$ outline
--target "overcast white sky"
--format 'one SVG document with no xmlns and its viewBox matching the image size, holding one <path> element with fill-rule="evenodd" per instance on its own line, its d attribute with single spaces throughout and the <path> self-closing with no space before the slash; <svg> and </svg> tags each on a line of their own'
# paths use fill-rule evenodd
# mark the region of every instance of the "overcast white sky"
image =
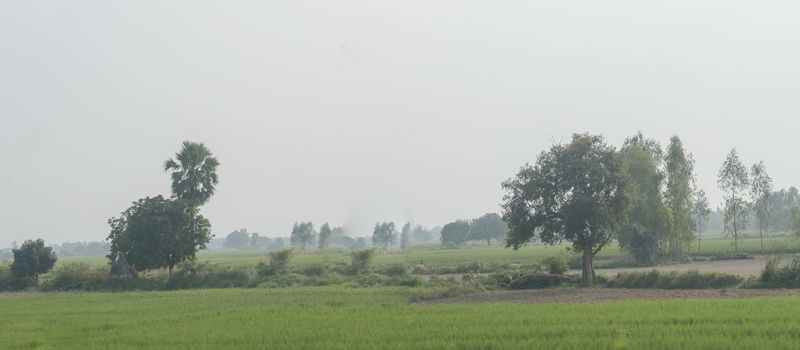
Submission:
<svg viewBox="0 0 800 350">
<path fill-rule="evenodd" d="M 0 246 L 38 236 L 50 242 L 105 239 L 108 231 L 106 221 L 140 197 L 169 193 L 169 180 L 161 165 L 187 139 L 206 143 L 221 161 L 218 193 L 204 209 L 218 237 L 240 227 L 272 236 L 287 235 L 294 220 L 310 220 L 350 226 L 356 235 L 367 235 L 376 220 L 415 221 L 428 227 L 497 210 L 503 194 L 499 185 L 554 141 L 567 140 L 573 132 L 601 133 L 616 146 L 638 130 L 665 143 L 677 133 L 695 156 L 698 179 L 716 205 L 721 200 L 715 178 L 725 154 L 735 145 L 748 165 L 764 159 L 777 187 L 799 184 L 798 133 L 800 105 L 800 3 L 789 1 L 468 1 L 464 0 L 358 1 L 51 1 L 1 0 L 0 9 Z"/>
</svg>

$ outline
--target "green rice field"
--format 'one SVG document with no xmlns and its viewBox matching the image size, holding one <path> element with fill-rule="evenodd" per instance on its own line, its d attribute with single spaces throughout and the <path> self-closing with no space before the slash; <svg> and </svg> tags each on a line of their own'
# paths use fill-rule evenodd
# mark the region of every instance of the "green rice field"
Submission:
<svg viewBox="0 0 800 350">
<path fill-rule="evenodd" d="M 610 302 L 594 304 L 466 304 L 418 305 L 407 302 L 414 288 L 389 288 L 304 287 L 284 289 L 240 289 L 163 292 L 89 293 L 22 293 L 0 294 L 0 349 L 408 349 L 796 349 L 800 344 L 800 299 L 787 297 L 752 299 L 641 301 Z"/>
</svg>

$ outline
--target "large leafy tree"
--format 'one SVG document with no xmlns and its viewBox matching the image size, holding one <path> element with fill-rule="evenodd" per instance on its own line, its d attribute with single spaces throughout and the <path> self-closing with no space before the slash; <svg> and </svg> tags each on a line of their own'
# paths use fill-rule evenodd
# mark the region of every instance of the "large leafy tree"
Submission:
<svg viewBox="0 0 800 350">
<path fill-rule="evenodd" d="M 673 136 L 670 141 L 665 158 L 667 180 L 665 197 L 667 206 L 671 215 L 671 223 L 668 235 L 668 250 L 672 256 L 681 255 L 684 244 L 691 244 L 694 239 L 694 224 L 691 214 L 693 189 L 692 185 L 694 178 L 693 172 L 694 162 L 691 155 L 685 151 L 682 141 L 677 136 Z"/>
<path fill-rule="evenodd" d="M 733 239 L 734 251 L 738 252 L 738 242 L 744 238 L 744 230 L 747 224 L 748 208 L 744 196 L 750 184 L 748 170 L 742 163 L 739 158 L 738 153 L 734 147 L 727 156 L 720 169 L 718 175 L 718 186 L 725 194 L 724 200 L 725 206 L 724 224 L 725 228 L 725 234 Z"/>
<path fill-rule="evenodd" d="M 507 193 L 504 197 L 503 216 L 510 229 L 506 242 L 508 246 L 517 249 L 537 236 L 546 244 L 557 244 L 565 240 L 570 243 L 573 250 L 582 254 L 582 284 L 591 285 L 594 281 L 593 257 L 611 242 L 613 233 L 617 231 L 624 219 L 628 204 L 627 190 L 628 181 L 620 159 L 614 148 L 606 144 L 602 136 L 575 134 L 569 144 L 553 146 L 550 150 L 541 154 L 534 165 L 525 165 L 515 177 L 504 182 L 503 186 Z"/>
<path fill-rule="evenodd" d="M 296 247 L 300 247 L 302 251 L 305 251 L 307 247 L 312 245 L 315 239 L 316 234 L 314 230 L 313 222 L 300 222 L 293 225 L 292 231 L 290 237 L 290 241 L 292 245 Z"/>
<path fill-rule="evenodd" d="M 385 222 L 381 223 L 376 223 L 373 233 L 372 239 L 373 245 L 382 246 L 384 252 L 388 251 L 388 250 L 395 242 L 397 238 L 397 232 L 396 227 L 394 222 Z"/>
<path fill-rule="evenodd" d="M 640 134 L 628 140 L 620 151 L 620 155 L 624 162 L 624 168 L 629 180 L 629 193 L 630 203 L 625 222 L 617 234 L 619 245 L 641 264 L 649 265 L 654 263 L 658 255 L 662 243 L 665 239 L 670 220 L 669 212 L 664 203 L 661 191 L 664 177 L 658 166 L 660 153 L 660 148 L 654 141 L 648 142 Z"/>
<path fill-rule="evenodd" d="M 765 163 L 762 161 L 753 165 L 750 172 L 751 178 L 750 197 L 753 207 L 753 211 L 756 217 L 759 231 L 762 253 L 764 250 L 764 232 L 769 229 L 769 220 L 772 209 L 772 203 L 770 199 L 773 189 L 773 183 L 772 179 L 767 173 Z"/>
<path fill-rule="evenodd" d="M 240 249 L 247 248 L 251 243 L 251 236 L 245 228 L 231 232 L 227 235 L 224 242 L 223 241 L 223 246 L 227 248 L 233 248 Z"/>
<path fill-rule="evenodd" d="M 332 232 L 332 231 L 328 223 L 324 223 L 320 229 L 318 242 L 320 251 L 324 252 L 330 243 Z"/>
<path fill-rule="evenodd" d="M 174 196 L 181 199 L 198 206 L 205 204 L 214 193 L 218 180 L 218 176 L 216 172 L 219 162 L 204 144 L 187 141 L 183 141 L 181 150 L 175 154 L 175 158 L 167 160 L 164 167 L 166 172 L 170 173 L 172 181 L 172 191 Z"/>
<path fill-rule="evenodd" d="M 53 267 L 57 260 L 57 256 L 51 247 L 45 245 L 41 238 L 36 240 L 28 240 L 22 243 L 20 247 L 12 250 L 13 256 L 13 261 L 10 267 L 12 274 L 16 277 L 24 277 L 35 278 L 40 274 L 50 271 Z"/>
<path fill-rule="evenodd" d="M 452 243 L 458 245 L 465 243 L 469 239 L 470 233 L 470 222 L 463 220 L 459 220 L 446 224 L 442 229 L 440 238 L 442 243 Z"/>
<path fill-rule="evenodd" d="M 112 243 L 109 258 L 114 261 L 121 257 L 138 270 L 146 270 L 168 267 L 170 273 L 175 265 L 184 261 L 194 259 L 197 251 L 205 247 L 211 238 L 210 223 L 199 212 L 197 207 L 182 200 L 165 198 L 161 196 L 142 198 L 117 217 L 108 220 L 111 230 L 108 240 Z"/>
<path fill-rule="evenodd" d="M 470 238 L 476 240 L 485 240 L 489 246 L 492 239 L 499 240 L 505 239 L 508 231 L 508 225 L 505 223 L 500 215 L 496 213 L 488 213 L 471 221 L 470 228 Z"/>
</svg>

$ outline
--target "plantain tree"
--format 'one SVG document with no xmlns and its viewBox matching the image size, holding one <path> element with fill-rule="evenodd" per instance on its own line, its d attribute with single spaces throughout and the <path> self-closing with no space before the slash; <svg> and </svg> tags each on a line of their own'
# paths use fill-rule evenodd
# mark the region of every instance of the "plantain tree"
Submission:
<svg viewBox="0 0 800 350">
<path fill-rule="evenodd" d="M 184 140 L 181 150 L 175 154 L 175 158 L 166 160 L 164 170 L 170 174 L 172 182 L 171 186 L 173 195 L 177 198 L 188 202 L 196 206 L 204 205 L 214 193 L 218 180 L 218 176 L 216 172 L 219 162 L 204 144 Z"/>
<path fill-rule="evenodd" d="M 517 249 L 537 236 L 545 243 L 553 245 L 565 241 L 571 244 L 571 249 L 582 255 L 582 284 L 587 286 L 594 283 L 593 258 L 608 244 L 624 220 L 628 206 L 627 186 L 628 182 L 621 160 L 613 146 L 607 145 L 601 135 L 575 134 L 568 145 L 555 145 L 548 151 L 541 153 L 535 164 L 523 166 L 516 176 L 502 183 L 506 193 L 503 204 L 503 216 L 509 227 L 509 233 L 506 240 L 507 246 Z"/>
</svg>

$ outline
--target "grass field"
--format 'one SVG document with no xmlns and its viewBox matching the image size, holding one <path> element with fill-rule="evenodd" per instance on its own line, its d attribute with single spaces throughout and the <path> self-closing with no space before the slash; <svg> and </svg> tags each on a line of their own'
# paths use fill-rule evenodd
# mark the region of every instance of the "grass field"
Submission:
<svg viewBox="0 0 800 350">
<path fill-rule="evenodd" d="M 793 349 L 800 343 L 800 317 L 796 314 L 800 300 L 793 298 L 651 301 L 631 301 L 594 304 L 485 304 L 417 305 L 408 303 L 410 288 L 353 289 L 341 287 L 304 287 L 285 289 L 241 289 L 164 292 L 90 293 L 30 293 L 0 294 L 0 347 L 7 349 L 269 349 L 462 349 L 466 348 L 503 349 Z"/>
<path fill-rule="evenodd" d="M 376 255 L 375 264 L 380 265 L 399 263 L 415 264 L 424 258 L 426 265 L 453 265 L 479 261 L 485 263 L 499 262 L 528 263 L 541 260 L 546 257 L 560 255 L 569 256 L 565 246 L 532 245 L 516 250 L 497 245 L 489 246 L 470 246 L 457 249 L 422 248 L 411 250 L 405 253 L 395 252 Z M 221 264 L 233 266 L 253 266 L 268 258 L 268 250 L 218 250 L 216 251 L 201 251 L 198 255 L 198 261 L 207 261 L 213 264 Z M 331 252 L 324 254 L 310 252 L 306 254 L 295 254 L 292 260 L 292 265 L 304 266 L 313 263 L 326 262 L 349 262 L 349 252 Z M 705 234 L 709 239 L 701 241 L 701 254 L 706 255 L 733 252 L 732 241 L 719 238 L 720 234 Z M 776 248 L 800 250 L 800 240 L 790 238 L 774 237 L 765 239 L 765 246 L 769 249 Z M 761 250 L 760 240 L 756 238 L 749 238 L 740 243 L 739 250 L 752 254 L 759 254 Z M 626 255 L 614 243 L 600 252 L 598 259 L 618 258 Z M 107 263 L 106 257 L 63 257 L 60 262 L 69 262 L 80 261 L 101 264 Z M 693 245 L 691 253 L 696 255 L 697 249 Z"/>
</svg>

